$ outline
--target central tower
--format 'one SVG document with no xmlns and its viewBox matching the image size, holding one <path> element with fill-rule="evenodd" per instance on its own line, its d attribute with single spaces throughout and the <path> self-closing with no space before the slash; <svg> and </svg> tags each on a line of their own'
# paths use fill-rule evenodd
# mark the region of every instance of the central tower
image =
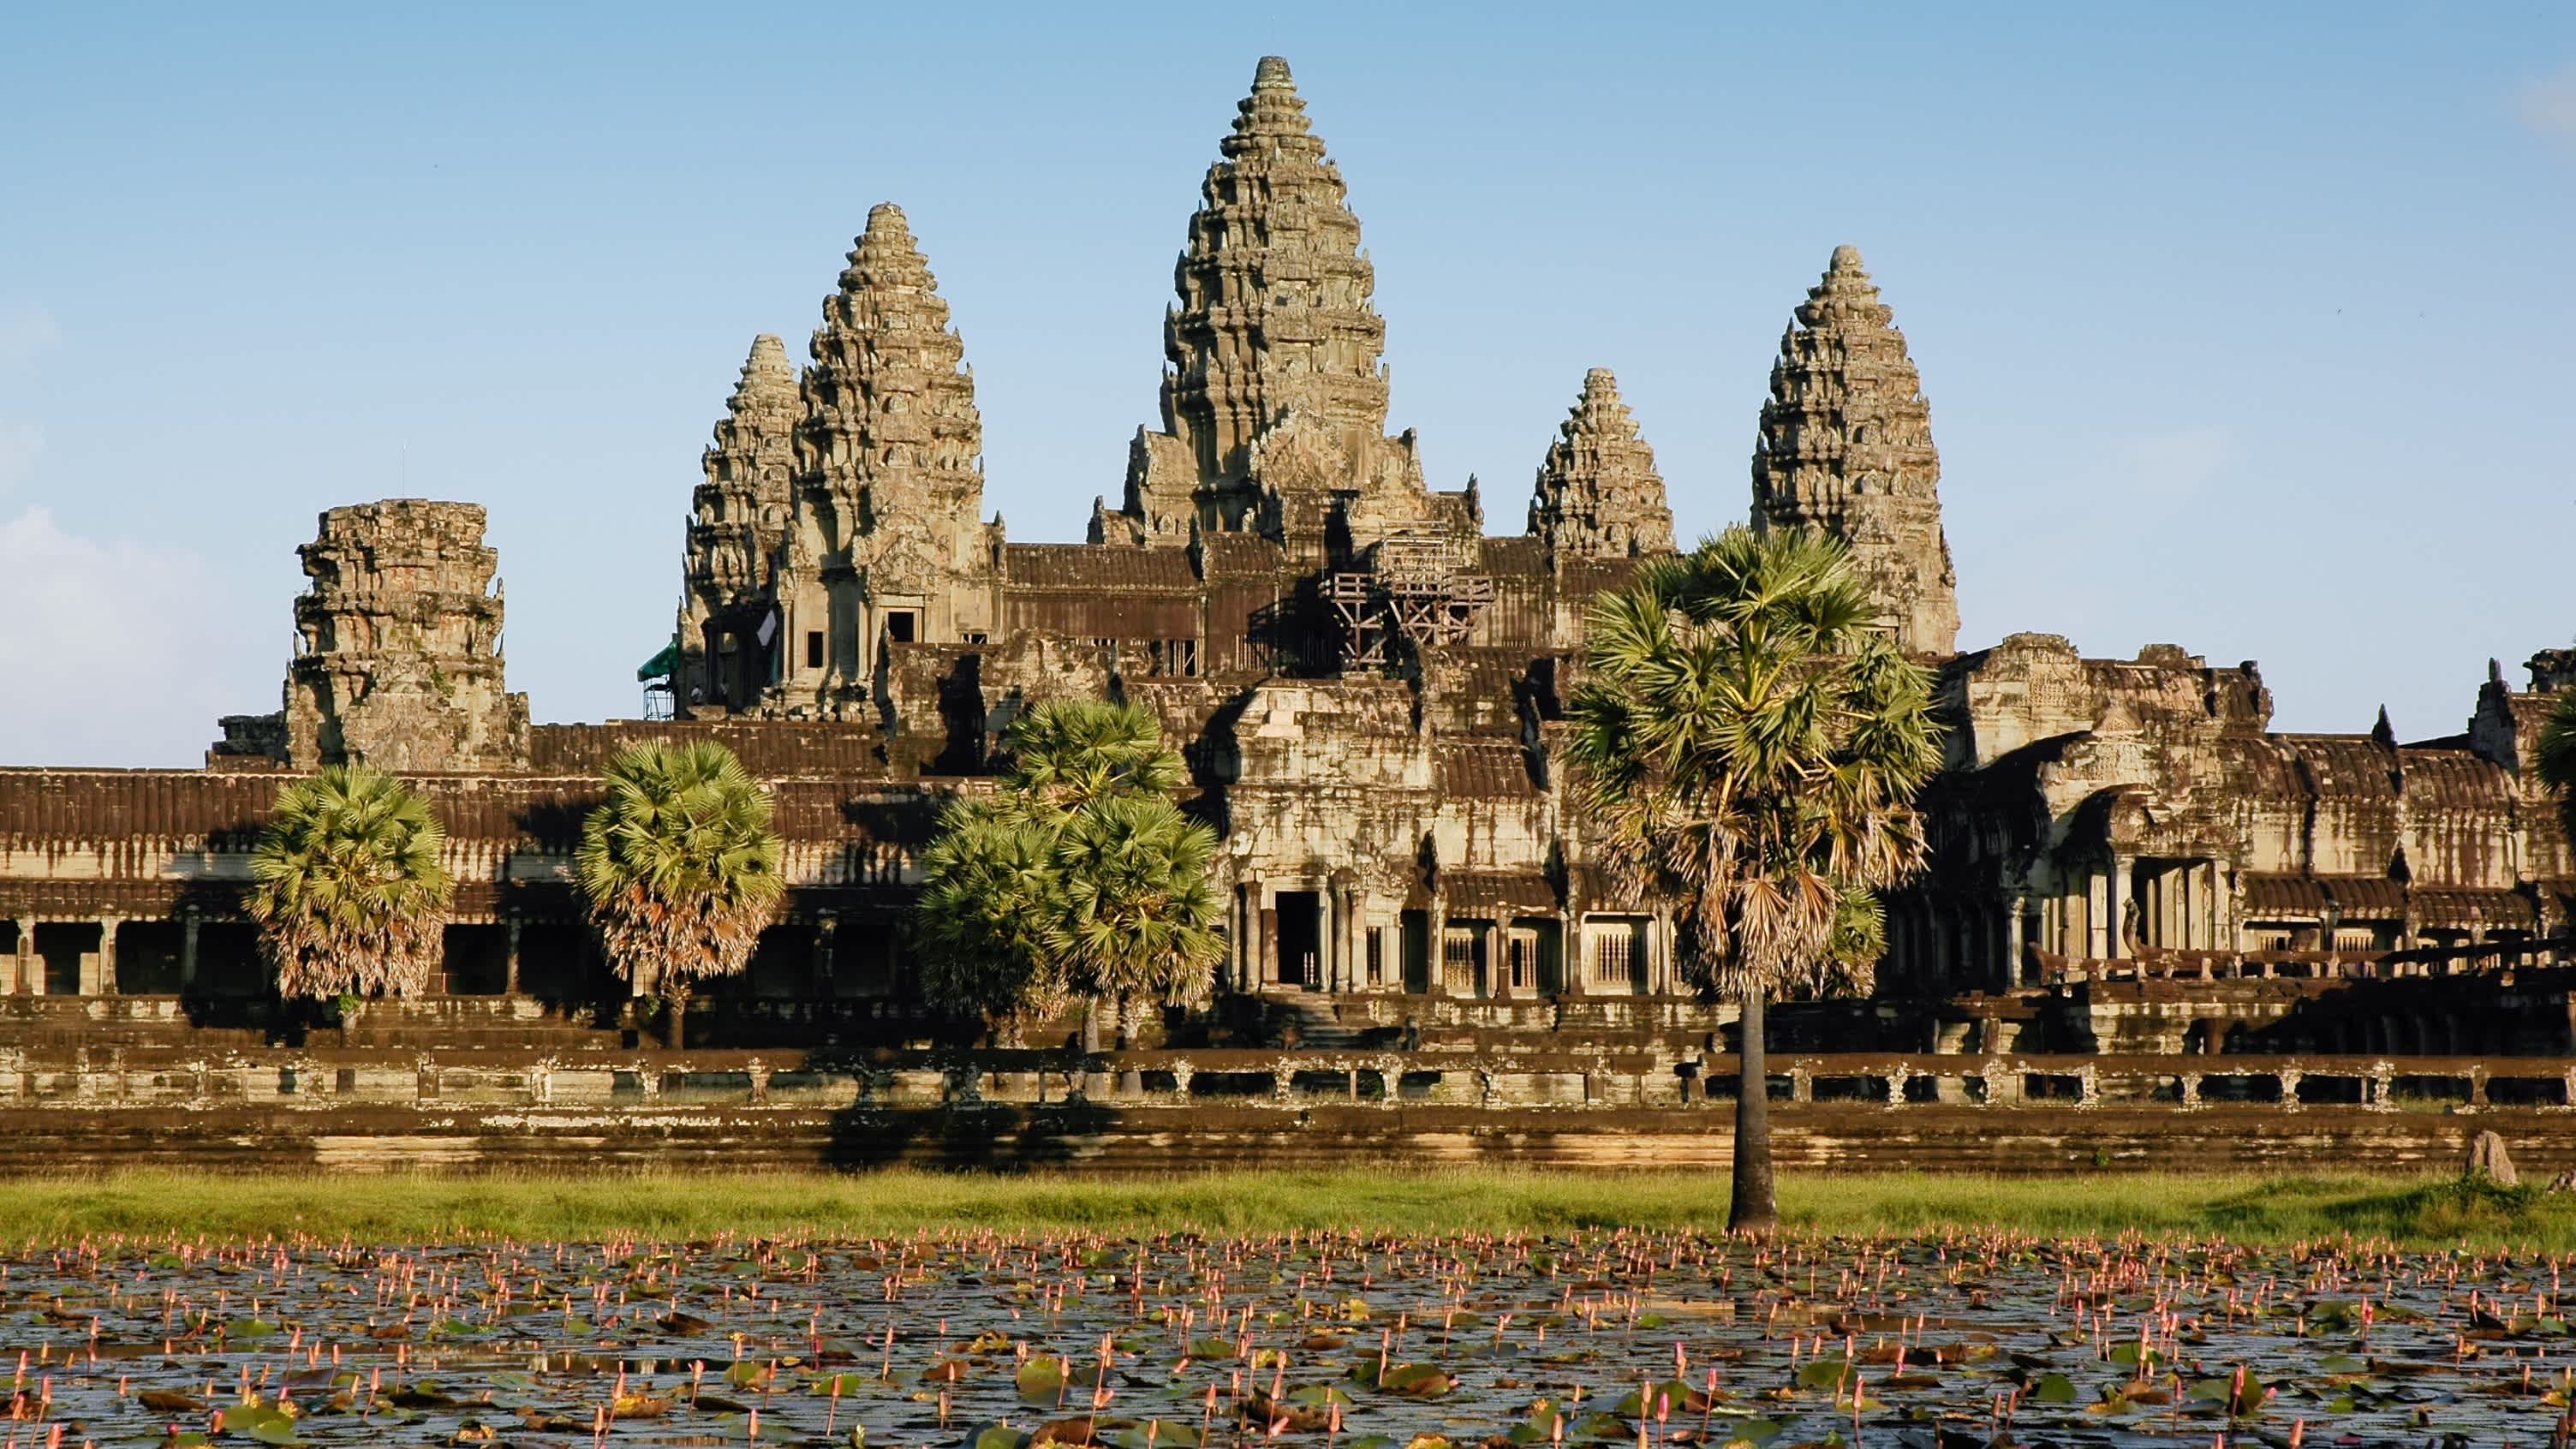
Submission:
<svg viewBox="0 0 2576 1449">
<path fill-rule="evenodd" d="M 1180 545 L 1197 529 L 1266 533 L 1301 553 L 1320 548 L 1330 516 L 1345 514 L 1346 537 L 1366 539 L 1428 518 L 1431 510 L 1410 440 L 1385 437 L 1390 382 L 1381 360 L 1386 329 L 1372 302 L 1374 275 L 1340 173 L 1313 132 L 1285 59 L 1261 58 L 1251 88 L 1206 175 L 1175 275 L 1177 303 L 1166 311 L 1160 431 L 1140 430 L 1131 450 L 1122 507 L 1095 510 L 1093 541 Z"/>
<path fill-rule="evenodd" d="M 1940 469 L 1918 371 L 1856 248 L 1840 245 L 1781 339 L 1753 461 L 1753 527 L 1816 527 L 1844 540 L 1903 649 L 1923 656 L 1954 654 L 1959 626 L 1954 569 L 1943 529 L 1938 491 Z"/>
</svg>

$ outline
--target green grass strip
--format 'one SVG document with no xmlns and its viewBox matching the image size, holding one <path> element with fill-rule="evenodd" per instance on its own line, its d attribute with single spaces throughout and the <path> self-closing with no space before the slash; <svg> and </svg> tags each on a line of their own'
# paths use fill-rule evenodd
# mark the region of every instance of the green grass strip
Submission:
<svg viewBox="0 0 2576 1449">
<path fill-rule="evenodd" d="M 977 1175 L 898 1171 L 867 1174 L 642 1175 L 235 1175 L 142 1171 L 82 1179 L 0 1178 L 0 1243 L 53 1242 L 95 1234 L 240 1238 L 290 1234 L 394 1242 L 500 1235 L 525 1239 L 590 1239 L 626 1233 L 673 1239 L 740 1234 L 864 1237 L 959 1229 L 1127 1236 L 1182 1229 L 1235 1235 L 1340 1228 L 1425 1235 L 1466 1232 L 1564 1233 L 1586 1228 L 1722 1229 L 1727 1182 L 1717 1173 L 1351 1170 L 1320 1173 L 1202 1172 L 1163 1176 Z M 2357 1236 L 2421 1247 L 2460 1245 L 2576 1252 L 2576 1196 L 2428 1178 L 2101 1173 L 2042 1178 L 1894 1174 L 1785 1176 L 1779 1193 L 1792 1229 L 1842 1235 L 2001 1230 L 2038 1237 L 2191 1236 L 2271 1243 Z"/>
</svg>

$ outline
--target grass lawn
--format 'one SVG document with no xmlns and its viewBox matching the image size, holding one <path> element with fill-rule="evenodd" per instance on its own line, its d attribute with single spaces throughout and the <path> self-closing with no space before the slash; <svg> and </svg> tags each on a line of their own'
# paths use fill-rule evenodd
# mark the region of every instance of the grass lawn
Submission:
<svg viewBox="0 0 2576 1449">
<path fill-rule="evenodd" d="M 412 1241 L 488 1235 L 587 1239 L 627 1232 L 672 1239 L 728 1233 L 875 1236 L 963 1228 L 1126 1235 L 1185 1229 L 1234 1234 L 1347 1227 L 1413 1234 L 1568 1231 L 1598 1227 L 1723 1228 L 1727 1187 L 1722 1173 L 1588 1173 L 1360 1169 L 1327 1173 L 1212 1172 L 1155 1177 L 976 1176 L 900 1171 L 865 1175 L 313 1176 L 300 1170 L 269 1176 L 140 1172 L 88 1179 L 0 1178 L 0 1242 L 58 1241 L 88 1233 L 245 1237 L 288 1234 Z M 2424 1178 L 2101 1174 L 2036 1179 L 1913 1175 L 1785 1176 L 1779 1192 L 1792 1231 L 1849 1235 L 1999 1228 L 2035 1236 L 2212 1236 L 2262 1243 L 2359 1235 L 2430 1247 L 2458 1243 L 2576 1251 L 2576 1196 Z"/>
</svg>

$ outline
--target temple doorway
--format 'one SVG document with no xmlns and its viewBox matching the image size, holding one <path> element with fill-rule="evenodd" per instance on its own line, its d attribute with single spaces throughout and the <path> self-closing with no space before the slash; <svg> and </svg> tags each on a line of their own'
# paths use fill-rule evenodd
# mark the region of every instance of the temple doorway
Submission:
<svg viewBox="0 0 2576 1449">
<path fill-rule="evenodd" d="M 1312 989 L 1321 986 L 1321 896 L 1315 891 L 1281 891 L 1276 896 L 1277 947 L 1276 964 L 1278 983 Z"/>
</svg>

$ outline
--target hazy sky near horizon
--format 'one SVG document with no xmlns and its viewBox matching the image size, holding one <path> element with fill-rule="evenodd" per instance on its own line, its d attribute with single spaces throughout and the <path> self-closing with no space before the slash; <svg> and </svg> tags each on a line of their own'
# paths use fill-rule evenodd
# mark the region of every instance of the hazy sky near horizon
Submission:
<svg viewBox="0 0 2576 1449">
<path fill-rule="evenodd" d="M 1455 5 L 367 6 L 42 5 L 0 7 L 0 764 L 192 764 L 223 714 L 277 707 L 304 542 L 322 507 L 412 494 L 485 503 L 507 586 L 510 678 L 544 721 L 634 714 L 634 668 L 669 636 L 697 458 L 755 332 L 779 332 L 798 358 L 871 203 L 903 204 L 962 332 L 986 427 L 986 502 L 1024 542 L 1079 539 L 1094 494 L 1117 494 L 1130 435 L 1155 417 L 1161 319 L 1197 186 L 1262 53 L 1287 55 L 1362 222 L 1388 327 L 1395 429 L 1418 427 L 1435 487 L 1480 476 L 1490 532 L 1517 532 L 1535 468 L 1589 366 L 1615 368 L 1691 534 L 1743 517 L 1756 417 L 1781 329 L 1838 242 L 1860 246 L 1923 370 L 1968 647 L 2037 629 L 2113 658 L 2168 640 L 2221 663 L 2260 659 L 2284 729 L 2362 731 L 2383 701 L 2406 738 L 2459 730 L 2486 666 L 2576 637 L 2568 547 L 2576 514 L 2576 8 L 2566 4 Z"/>
</svg>

